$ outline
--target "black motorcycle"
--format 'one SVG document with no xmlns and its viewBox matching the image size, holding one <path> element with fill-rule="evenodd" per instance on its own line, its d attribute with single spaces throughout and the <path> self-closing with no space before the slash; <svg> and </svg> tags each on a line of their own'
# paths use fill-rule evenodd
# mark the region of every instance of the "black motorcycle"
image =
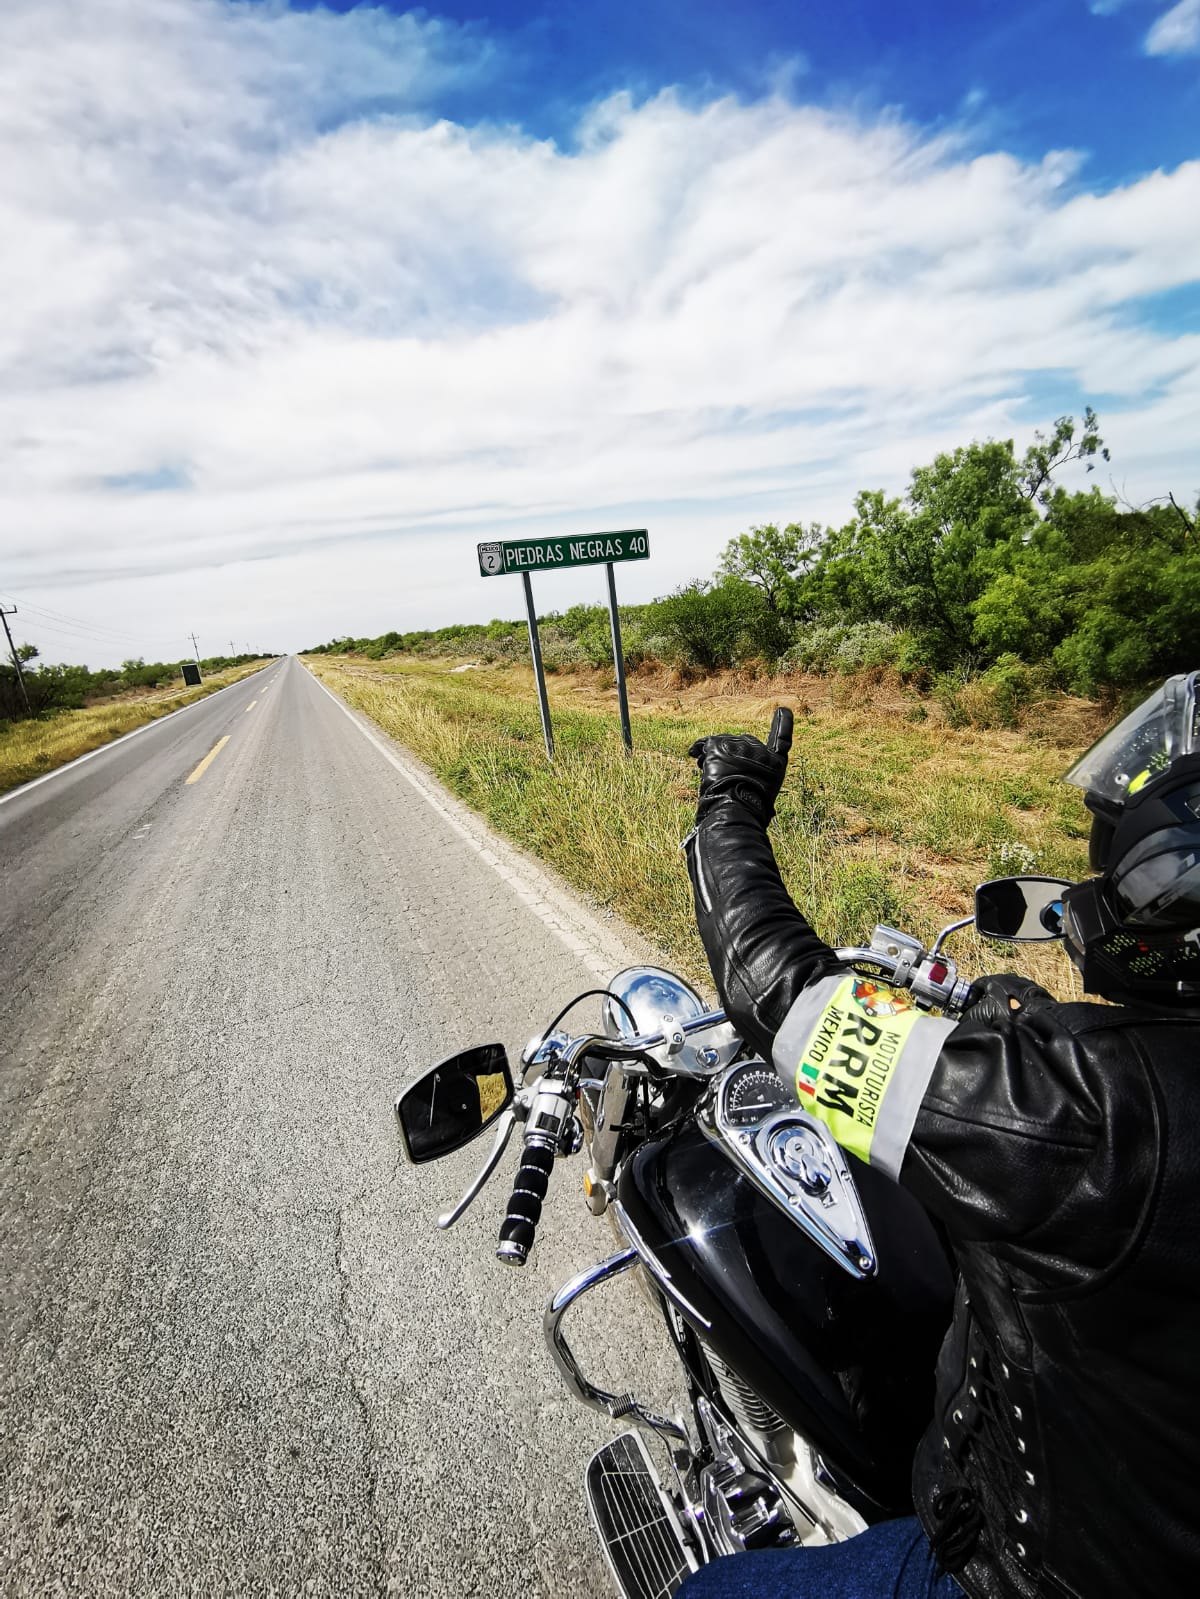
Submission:
<svg viewBox="0 0 1200 1599">
<path fill-rule="evenodd" d="M 617 974 L 602 998 L 602 1033 L 571 1037 L 555 1022 L 523 1050 L 516 1085 L 502 1044 L 475 1047 L 441 1062 L 401 1095 L 395 1104 L 406 1154 L 414 1164 L 452 1154 L 491 1125 L 496 1139 L 482 1172 L 440 1227 L 457 1221 L 494 1172 L 518 1123 L 523 1129 L 522 1155 L 496 1250 L 501 1261 L 521 1267 L 530 1254 L 554 1162 L 586 1151 L 585 1193 L 593 1215 L 609 1214 L 625 1247 L 564 1285 L 545 1309 L 543 1330 L 566 1386 L 581 1402 L 635 1424 L 594 1455 L 584 1474 L 590 1513 L 619 1592 L 629 1599 L 666 1599 L 701 1563 L 744 1550 L 839 1541 L 882 1519 L 911 1514 L 910 1471 L 916 1444 L 932 1413 L 934 1363 L 953 1310 L 954 1268 L 936 1224 L 904 1190 L 840 1148 L 770 1064 L 750 1054 L 720 1011 L 707 1012 L 695 991 L 668 970 L 637 966 Z M 867 985 L 905 993 L 910 1003 L 951 1016 L 961 1013 L 969 988 L 942 949 L 949 935 L 973 922 L 988 936 L 1020 941 L 1058 937 L 1064 881 L 1033 877 L 998 880 L 977 889 L 975 915 L 945 927 L 929 949 L 900 930 L 877 926 L 869 946 L 836 951 Z M 642 1269 L 684 1373 L 691 1416 L 658 1416 L 630 1394 L 607 1393 L 587 1379 L 563 1332 L 563 1317 L 580 1298 L 636 1267 Z M 671 1469 L 659 1473 L 642 1434 L 656 1435 Z"/>
</svg>

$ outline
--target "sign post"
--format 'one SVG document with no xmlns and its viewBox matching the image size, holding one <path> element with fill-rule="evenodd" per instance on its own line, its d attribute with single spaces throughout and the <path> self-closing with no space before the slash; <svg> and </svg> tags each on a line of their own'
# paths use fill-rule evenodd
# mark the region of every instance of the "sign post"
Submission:
<svg viewBox="0 0 1200 1599">
<path fill-rule="evenodd" d="M 633 750 L 614 571 L 615 562 L 648 558 L 648 532 L 643 528 L 585 535 L 581 537 L 546 538 L 480 543 L 477 548 L 481 576 L 521 575 L 525 594 L 531 650 L 548 759 L 554 760 L 554 742 L 530 576 L 533 571 L 553 571 L 583 565 L 604 565 L 606 569 L 614 662 L 623 740 L 628 753 Z"/>
<path fill-rule="evenodd" d="M 529 573 L 525 571 L 522 575 L 527 614 L 531 654 L 535 674 L 544 739 L 548 758 L 553 762 L 554 754 L 554 742 L 543 663 L 540 648 L 540 641 Z"/>
<path fill-rule="evenodd" d="M 623 651 L 613 565 L 607 562 L 606 572 L 609 603 L 615 678 L 617 689 L 623 741 L 627 752 L 632 753 L 632 739 L 623 656 Z"/>
</svg>

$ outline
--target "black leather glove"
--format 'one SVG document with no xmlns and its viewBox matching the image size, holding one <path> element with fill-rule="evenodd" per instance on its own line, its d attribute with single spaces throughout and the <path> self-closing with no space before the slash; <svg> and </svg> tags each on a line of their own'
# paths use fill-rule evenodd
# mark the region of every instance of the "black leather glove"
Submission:
<svg viewBox="0 0 1200 1599">
<path fill-rule="evenodd" d="M 727 799 L 743 806 L 766 827 L 774 816 L 776 800 L 786 775 L 792 733 L 787 729 L 781 733 L 778 749 L 770 748 L 753 735 L 721 734 L 696 741 L 687 752 L 696 760 L 701 772 L 697 818 L 698 823 L 717 801 Z"/>
<path fill-rule="evenodd" d="M 686 855 L 694 896 L 697 923 L 722 1004 L 741 1034 L 769 1060 L 774 1037 L 792 1004 L 809 981 L 837 964 L 831 950 L 810 927 L 792 901 L 782 881 L 766 832 L 786 770 L 790 733 L 785 729 L 776 752 L 749 735 L 722 735 L 699 741 L 689 750 L 702 769 L 696 828 L 687 843 Z"/>
<path fill-rule="evenodd" d="M 1009 1019 L 1014 1010 L 1036 1011 L 1047 1005 L 1053 1006 L 1058 1003 L 1045 989 L 1031 980 L 1012 974 L 995 974 L 977 979 L 971 986 L 964 1012 L 974 1021 L 996 1022 Z"/>
</svg>

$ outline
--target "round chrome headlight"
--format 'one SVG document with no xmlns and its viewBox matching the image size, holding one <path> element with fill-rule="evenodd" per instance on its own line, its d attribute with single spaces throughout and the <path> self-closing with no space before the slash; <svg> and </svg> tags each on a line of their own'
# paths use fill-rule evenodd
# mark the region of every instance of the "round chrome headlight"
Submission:
<svg viewBox="0 0 1200 1599">
<path fill-rule="evenodd" d="M 602 1001 L 602 1023 L 606 1036 L 615 1039 L 626 1039 L 657 1032 L 670 1032 L 673 1024 L 690 1021 L 704 1014 L 706 1008 L 695 990 L 680 977 L 664 969 L 650 966 L 635 966 L 617 973 L 607 986 L 610 996 Z M 709 1077 L 731 1062 L 742 1043 L 728 1022 L 688 1037 L 680 1051 L 669 1057 L 665 1044 L 650 1053 L 663 1068 L 686 1076 Z M 615 1000 L 621 1000 L 632 1016 Z"/>
</svg>

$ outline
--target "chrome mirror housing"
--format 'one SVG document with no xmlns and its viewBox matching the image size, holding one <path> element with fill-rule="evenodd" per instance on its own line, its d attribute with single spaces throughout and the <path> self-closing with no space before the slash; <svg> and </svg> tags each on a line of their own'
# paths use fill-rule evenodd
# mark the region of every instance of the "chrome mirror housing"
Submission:
<svg viewBox="0 0 1200 1599">
<path fill-rule="evenodd" d="M 619 1040 L 663 1032 L 667 1041 L 648 1053 L 663 1069 L 679 1075 L 700 1078 L 711 1077 L 734 1059 L 742 1042 L 728 1022 L 685 1038 L 679 1026 L 706 1014 L 706 1008 L 697 992 L 679 976 L 665 969 L 649 966 L 634 966 L 617 973 L 608 985 L 609 996 L 602 1001 L 602 1025 L 606 1037 Z"/>
</svg>

